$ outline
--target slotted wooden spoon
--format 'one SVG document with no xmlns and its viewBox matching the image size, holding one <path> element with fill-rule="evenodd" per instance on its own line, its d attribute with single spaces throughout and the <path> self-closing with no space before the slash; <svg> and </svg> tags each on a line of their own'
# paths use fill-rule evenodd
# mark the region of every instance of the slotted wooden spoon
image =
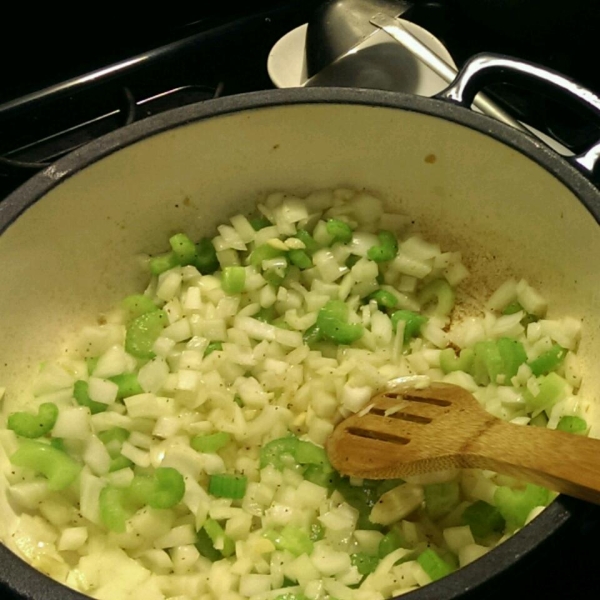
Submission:
<svg viewBox="0 0 600 600">
<path fill-rule="evenodd" d="M 343 474 L 370 479 L 389 479 L 458 467 L 487 469 L 519 478 L 577 498 L 600 504 L 600 441 L 555 430 L 511 424 L 495 417 L 485 411 L 471 393 L 455 385 L 434 383 L 423 389 L 407 389 L 383 392 L 373 397 L 369 413 L 350 416 L 338 425 L 326 443 L 331 464 Z"/>
</svg>

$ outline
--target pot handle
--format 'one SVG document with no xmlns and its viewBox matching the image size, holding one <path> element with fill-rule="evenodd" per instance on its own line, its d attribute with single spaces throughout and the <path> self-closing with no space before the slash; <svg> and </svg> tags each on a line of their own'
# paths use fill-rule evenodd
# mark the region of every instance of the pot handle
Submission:
<svg viewBox="0 0 600 600">
<path fill-rule="evenodd" d="M 552 70 L 526 61 L 498 54 L 486 53 L 476 55 L 466 62 L 451 85 L 434 97 L 468 108 L 471 106 L 476 95 L 486 84 L 507 81 L 522 81 L 530 87 L 534 86 L 543 91 L 559 92 L 561 96 L 580 108 L 600 122 L 600 97 L 571 79 Z M 600 163 L 600 140 L 579 155 L 563 157 L 587 176 L 593 178 L 595 169 Z"/>
</svg>

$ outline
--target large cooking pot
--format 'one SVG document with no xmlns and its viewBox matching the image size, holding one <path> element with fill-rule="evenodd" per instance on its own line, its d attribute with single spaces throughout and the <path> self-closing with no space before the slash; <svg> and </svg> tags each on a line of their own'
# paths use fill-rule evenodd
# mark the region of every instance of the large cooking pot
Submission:
<svg viewBox="0 0 600 600">
<path fill-rule="evenodd" d="M 541 288 L 557 311 L 583 318 L 586 332 L 580 348 L 585 376 L 581 394 L 592 398 L 600 389 L 597 357 L 600 349 L 599 270 L 594 267 L 595 257 L 600 256 L 600 193 L 590 180 L 600 149 L 600 144 L 581 156 L 564 160 L 537 140 L 466 108 L 485 80 L 527 75 L 535 83 L 550 86 L 595 116 L 600 116 L 600 99 L 565 78 L 507 58 L 481 56 L 470 61 L 452 87 L 434 99 L 367 90 L 331 89 L 277 90 L 221 99 L 181 109 L 142 121 L 92 143 L 46 169 L 0 204 L 0 318 L 0 383 L 8 389 L 5 410 L 14 410 L 16 398 L 25 391 L 37 364 L 57 350 L 97 314 L 143 284 L 135 255 L 162 251 L 167 235 L 183 228 L 191 235 L 207 234 L 226 217 L 251 207 L 259 192 L 282 189 L 304 194 L 316 188 L 348 186 L 373 190 L 385 197 L 391 209 L 409 213 L 427 235 L 463 252 L 472 272 L 471 289 L 482 297 L 508 274 L 522 275 Z M 534 521 L 496 550 L 454 574 L 411 595 L 415 600 L 454 598 L 489 581 L 520 560 L 584 511 L 587 505 L 560 497 Z M 0 583 L 14 594 L 37 600 L 74 600 L 83 596 L 52 581 L 17 558 L 10 533 L 15 517 L 6 496 L 6 480 L 1 476 L 0 513 Z M 592 419 L 599 432 L 600 410 Z"/>
</svg>

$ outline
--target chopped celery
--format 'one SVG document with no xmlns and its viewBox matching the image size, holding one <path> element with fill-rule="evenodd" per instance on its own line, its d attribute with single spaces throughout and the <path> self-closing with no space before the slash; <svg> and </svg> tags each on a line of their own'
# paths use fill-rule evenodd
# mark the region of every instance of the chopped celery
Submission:
<svg viewBox="0 0 600 600">
<path fill-rule="evenodd" d="M 406 343 L 418 335 L 422 326 L 428 321 L 428 317 L 419 314 L 412 311 L 402 309 L 404 310 L 399 310 L 392 313 L 391 318 L 393 328 L 395 332 L 399 321 L 404 321 L 404 343 Z"/>
<path fill-rule="evenodd" d="M 171 467 L 160 467 L 155 470 L 153 476 L 141 475 L 136 475 L 127 489 L 127 499 L 133 503 L 141 506 L 146 505 L 156 509 L 164 509 L 171 508 L 179 503 L 183 498 L 185 491 L 185 484 L 183 476 L 175 469 Z"/>
<path fill-rule="evenodd" d="M 527 355 L 522 343 L 510 338 L 504 337 L 497 340 L 496 343 L 502 362 L 502 369 L 501 373 L 505 376 L 504 384 L 509 385 L 512 378 L 517 374 L 519 367 L 527 361 Z"/>
<path fill-rule="evenodd" d="M 451 510 L 457 506 L 460 500 L 460 485 L 456 482 L 447 482 L 443 483 L 432 484 L 424 486 L 424 494 L 426 511 L 430 518 L 435 521 L 448 514 Z"/>
<path fill-rule="evenodd" d="M 466 348 L 461 350 L 458 358 L 452 348 L 446 348 L 440 352 L 440 367 L 445 374 L 456 371 L 463 371 L 468 373 L 471 371 L 474 359 L 474 350 L 471 348 Z"/>
<path fill-rule="evenodd" d="M 577 416 L 562 416 L 559 421 L 557 425 L 556 429 L 562 431 L 575 434 L 584 435 L 587 431 L 588 427 L 587 422 L 583 419 Z"/>
<path fill-rule="evenodd" d="M 196 245 L 196 256 L 195 265 L 200 273 L 204 275 L 211 274 L 218 270 L 219 264 L 214 246 L 209 238 L 202 238 Z"/>
<path fill-rule="evenodd" d="M 268 260 L 282 256 L 284 256 L 285 252 L 268 244 L 263 244 L 263 245 L 255 247 L 248 257 L 248 261 L 250 265 L 261 268 L 263 261 Z"/>
<path fill-rule="evenodd" d="M 496 507 L 482 500 L 478 500 L 466 508 L 463 512 L 461 516 L 462 523 L 469 526 L 475 538 L 484 539 L 495 533 L 499 533 L 503 531 L 505 526 L 505 519 Z"/>
<path fill-rule="evenodd" d="M 268 465 L 272 465 L 279 470 L 296 462 L 295 454 L 299 439 L 292 435 L 276 439 L 269 442 L 262 447 L 260 453 L 260 468 L 262 469 Z"/>
<path fill-rule="evenodd" d="M 528 516 L 533 509 L 538 506 L 544 506 L 550 501 L 550 492 L 546 489 L 532 484 L 528 484 L 524 490 L 513 489 L 503 486 L 497 488 L 494 495 L 494 502 L 500 513 L 507 523 L 513 528 L 519 528 L 523 526 Z"/>
<path fill-rule="evenodd" d="M 215 562 L 224 558 L 220 551 L 215 548 L 211 539 L 205 529 L 201 529 L 197 532 L 197 536 L 195 546 L 202 556 L 209 559 L 211 562 Z"/>
<path fill-rule="evenodd" d="M 209 477 L 209 485 L 208 490 L 210 494 L 217 497 L 233 499 L 241 499 L 245 496 L 248 480 L 246 476 L 238 476 L 227 474 L 214 474 Z"/>
<path fill-rule="evenodd" d="M 63 438 L 52 438 L 50 441 L 50 445 L 54 448 L 61 451 L 66 452 L 66 449 Z"/>
<path fill-rule="evenodd" d="M 158 310 L 158 306 L 147 296 L 139 294 L 127 296 L 121 303 L 122 308 L 126 311 L 127 317 L 127 321 L 130 321 L 148 312 Z"/>
<path fill-rule="evenodd" d="M 288 251 L 288 256 L 291 263 L 301 269 L 310 269 L 313 265 L 312 260 L 309 255 L 305 250 L 297 249 Z"/>
<path fill-rule="evenodd" d="M 210 342 L 206 348 L 203 356 L 206 357 L 213 353 L 215 351 L 222 351 L 223 347 L 221 342 L 217 341 L 213 342 Z"/>
<path fill-rule="evenodd" d="M 395 295 L 388 291 L 380 289 L 368 296 L 368 300 L 375 300 L 377 304 L 380 309 L 392 309 L 396 307 L 398 303 L 398 299 Z"/>
<path fill-rule="evenodd" d="M 224 557 L 228 557 L 235 553 L 235 545 L 232 539 L 227 536 L 219 523 L 213 519 L 210 518 L 205 521 L 203 528 L 206 533 L 212 542 L 214 548 L 218 550 Z M 222 549 L 218 547 L 222 545 Z"/>
<path fill-rule="evenodd" d="M 246 276 L 244 267 L 238 266 L 228 266 L 223 268 L 221 284 L 224 291 L 228 294 L 238 294 L 244 291 Z"/>
<path fill-rule="evenodd" d="M 273 320 L 272 325 L 273 325 L 282 329 L 291 330 L 292 330 L 290 326 L 285 319 L 285 317 L 281 316 Z"/>
<path fill-rule="evenodd" d="M 89 408 L 92 415 L 95 414 L 106 411 L 109 405 L 94 401 L 89 397 L 88 388 L 88 382 L 83 380 L 79 380 L 75 382 L 73 390 L 73 395 L 78 404 Z"/>
<path fill-rule="evenodd" d="M 478 385 L 486 385 L 490 382 L 496 385 L 498 375 L 501 375 L 503 370 L 503 363 L 501 355 L 497 345 L 494 340 L 478 341 L 474 347 L 474 357 L 472 374 L 475 381 Z"/>
<path fill-rule="evenodd" d="M 120 455 L 120 452 L 123 442 L 127 440 L 130 434 L 128 430 L 120 427 L 114 427 L 112 428 L 98 433 L 98 437 L 106 446 L 111 458 L 115 458 Z"/>
<path fill-rule="evenodd" d="M 159 255 L 151 258 L 149 264 L 150 271 L 152 274 L 157 276 L 175 267 L 179 266 L 178 260 L 176 256 L 173 252 L 170 252 L 165 254 Z"/>
<path fill-rule="evenodd" d="M 268 531 L 263 534 L 266 538 L 273 542 L 276 548 L 280 550 L 286 550 L 296 556 L 304 554 L 310 555 L 312 553 L 314 546 L 309 534 L 303 528 L 286 525 L 280 532 Z"/>
<path fill-rule="evenodd" d="M 321 331 L 319 327 L 315 324 L 306 330 L 303 335 L 303 340 L 304 344 L 310 346 L 316 343 L 322 339 Z"/>
<path fill-rule="evenodd" d="M 376 262 L 386 262 L 395 258 L 398 250 L 398 244 L 396 236 L 391 232 L 383 230 L 378 233 L 379 244 L 370 248 L 367 252 L 367 258 Z"/>
<path fill-rule="evenodd" d="M 263 308 L 257 313 L 252 317 L 258 320 L 267 323 L 271 323 L 276 317 L 276 312 L 274 307 L 267 308 Z"/>
<path fill-rule="evenodd" d="M 303 229 L 299 229 L 296 233 L 295 237 L 305 244 L 305 250 L 309 255 L 313 254 L 320 249 L 320 246 L 314 239 L 309 232 Z"/>
<path fill-rule="evenodd" d="M 334 470 L 330 468 L 326 468 L 322 466 L 312 464 L 307 466 L 303 472 L 304 479 L 325 488 L 332 488 L 335 482 L 336 474 Z"/>
<path fill-rule="evenodd" d="M 313 523 L 310 527 L 310 531 L 309 536 L 312 541 L 318 541 L 324 538 L 325 532 L 324 528 L 318 523 Z"/>
<path fill-rule="evenodd" d="M 304 441 L 298 441 L 296 446 L 294 455 L 297 462 L 302 465 L 318 465 L 330 471 L 333 470 L 330 463 L 325 449 L 318 446 L 310 442 Z"/>
<path fill-rule="evenodd" d="M 73 483 L 81 471 L 81 465 L 64 452 L 46 443 L 32 440 L 25 440 L 20 443 L 19 448 L 10 457 L 10 461 L 13 465 L 34 470 L 47 478 L 48 482 L 48 489 L 55 491 L 63 490 Z"/>
<path fill-rule="evenodd" d="M 154 353 L 152 350 L 154 343 L 162 331 L 168 324 L 168 318 L 164 310 L 159 310 L 143 314 L 132 321 L 127 328 L 125 346 L 126 351 L 133 356 L 144 359 L 150 359 L 154 357 Z"/>
<path fill-rule="evenodd" d="M 433 581 L 435 581 L 449 574 L 454 570 L 452 566 L 445 561 L 431 548 L 428 548 L 418 556 L 417 561 Z"/>
<path fill-rule="evenodd" d="M 279 595 L 272 600 L 310 600 L 307 596 L 302 593 L 298 592 L 294 593 L 287 593 Z M 333 597 L 329 596 L 329 600 L 335 600 Z"/>
<path fill-rule="evenodd" d="M 563 361 L 567 353 L 567 350 L 558 344 L 554 344 L 550 349 L 528 363 L 532 373 L 536 376 L 545 375 L 557 369 Z"/>
<path fill-rule="evenodd" d="M 53 403 L 46 402 L 39 406 L 37 414 L 33 414 L 26 412 L 16 412 L 9 415 L 7 423 L 8 429 L 13 430 L 18 436 L 29 438 L 37 438 L 45 435 L 51 431 L 55 424 L 58 416 L 58 407 Z"/>
<path fill-rule="evenodd" d="M 140 394 L 144 391 L 141 386 L 135 373 L 123 373 L 109 378 L 109 380 L 117 384 L 118 387 L 117 398 L 119 400 L 135 395 Z"/>
<path fill-rule="evenodd" d="M 358 323 L 349 324 L 348 320 L 349 308 L 345 302 L 338 300 L 330 300 L 319 311 L 316 324 L 322 335 L 331 341 L 338 344 L 350 344 L 361 338 L 364 332 L 363 326 Z"/>
<path fill-rule="evenodd" d="M 539 390 L 538 394 L 534 396 L 529 393 L 524 394 L 530 410 L 548 409 L 558 401 L 566 393 L 567 382 L 555 373 L 552 372 L 547 375 L 539 378 Z"/>
<path fill-rule="evenodd" d="M 270 270 L 264 271 L 263 274 L 264 279 L 271 285 L 277 288 L 282 285 L 285 278 L 286 273 L 280 274 L 271 268 Z"/>
<path fill-rule="evenodd" d="M 435 314 L 445 316 L 449 315 L 454 306 L 455 299 L 455 295 L 454 291 L 448 282 L 444 279 L 438 279 L 430 282 L 424 286 L 418 294 L 418 298 L 422 308 L 435 301 L 435 306 L 434 310 Z"/>
<path fill-rule="evenodd" d="M 395 529 L 390 529 L 379 542 L 378 553 L 379 558 L 383 558 L 392 552 L 400 548 L 406 548 L 407 546 L 406 541 L 402 535 Z"/>
<path fill-rule="evenodd" d="M 124 490 L 111 485 L 107 485 L 100 491 L 99 504 L 100 518 L 105 527 L 111 531 L 118 533 L 124 533 L 126 530 L 126 522 L 133 514 L 133 510 L 125 506 L 124 495 Z"/>
<path fill-rule="evenodd" d="M 348 244 L 352 239 L 352 230 L 350 226 L 343 221 L 336 219 L 328 219 L 326 226 L 327 233 L 333 238 L 333 243 L 338 242 L 344 244 Z"/>
<path fill-rule="evenodd" d="M 134 463 L 129 459 L 121 455 L 111 459 L 109 468 L 109 472 L 114 472 L 123 469 L 132 467 Z"/>
<path fill-rule="evenodd" d="M 249 219 L 250 224 L 255 231 L 259 231 L 263 229 L 272 225 L 272 224 L 265 216 L 260 216 Z"/>
<path fill-rule="evenodd" d="M 196 247 L 189 237 L 183 233 L 173 235 L 169 240 L 174 255 L 175 255 L 179 265 L 183 266 L 188 265 L 195 264 L 197 257 Z"/>
<path fill-rule="evenodd" d="M 223 432 L 218 432 L 213 434 L 197 435 L 192 438 L 190 444 L 193 449 L 202 453 L 215 453 L 227 445 L 231 438 L 230 434 Z"/>
<path fill-rule="evenodd" d="M 502 311 L 502 315 L 510 315 L 525 310 L 522 306 L 518 301 L 514 301 L 507 305 Z M 524 317 L 520 321 L 525 328 L 530 323 L 538 321 L 539 318 L 535 315 L 531 313 L 525 313 Z"/>
<path fill-rule="evenodd" d="M 542 411 L 537 415 L 530 420 L 529 425 L 539 427 L 547 427 L 548 421 L 549 421 L 547 415 Z"/>
<path fill-rule="evenodd" d="M 351 564 L 356 567 L 359 573 L 364 576 L 368 575 L 375 571 L 380 560 L 378 556 L 370 555 L 364 552 L 358 552 L 360 553 L 351 554 Z"/>
</svg>

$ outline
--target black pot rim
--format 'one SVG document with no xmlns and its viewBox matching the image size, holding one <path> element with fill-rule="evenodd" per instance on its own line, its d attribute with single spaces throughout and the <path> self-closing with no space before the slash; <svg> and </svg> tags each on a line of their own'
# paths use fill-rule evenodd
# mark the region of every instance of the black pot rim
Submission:
<svg viewBox="0 0 600 600">
<path fill-rule="evenodd" d="M 250 110 L 301 104 L 349 104 L 405 110 L 442 118 L 485 134 L 511 147 L 537 163 L 577 196 L 596 221 L 600 224 L 600 191 L 579 171 L 541 142 L 490 118 L 441 100 L 383 91 L 342 88 L 299 88 L 257 92 L 221 98 L 169 111 L 133 124 L 104 136 L 71 153 L 33 177 L 0 203 L 0 234 L 26 210 L 56 186 L 78 172 L 112 153 L 157 134 L 209 118 Z M 542 544 L 575 517 L 585 512 L 586 505 L 574 499 L 559 496 L 550 506 L 517 534 L 480 559 L 443 579 L 411 593 L 410 598 L 417 600 L 455 599 L 490 582 Z M 0 584 L 26 598 L 33 600 L 81 600 L 87 597 L 48 578 L 0 544 Z"/>
</svg>

